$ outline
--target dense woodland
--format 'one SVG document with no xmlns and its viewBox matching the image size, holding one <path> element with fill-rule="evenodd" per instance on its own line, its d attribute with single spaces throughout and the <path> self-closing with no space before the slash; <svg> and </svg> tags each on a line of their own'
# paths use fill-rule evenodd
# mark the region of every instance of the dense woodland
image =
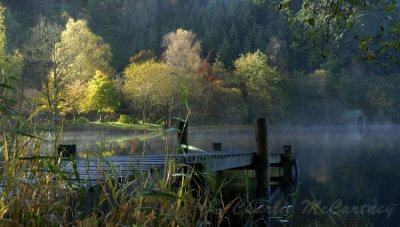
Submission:
<svg viewBox="0 0 400 227">
<path fill-rule="evenodd" d="M 396 55 L 400 44 L 389 43 L 378 53 L 388 53 L 390 49 L 396 52 L 388 57 L 372 56 L 370 47 L 375 38 L 385 36 L 388 29 L 390 34 L 398 35 L 398 27 L 387 19 L 398 18 L 398 8 L 394 5 L 383 5 L 382 9 L 368 14 L 353 14 L 351 23 L 337 22 L 336 26 L 341 33 L 326 33 L 326 40 L 307 30 L 307 25 L 314 26 L 318 21 L 309 15 L 299 14 L 306 24 L 293 23 L 293 17 L 282 9 L 282 2 L 277 0 L 266 1 L 260 0 L 78 0 L 72 1 L 36 0 L 2 0 L 3 7 L 0 13 L 0 63 L 2 67 L 3 103 L 8 103 L 12 110 L 21 96 L 26 97 L 22 110 L 28 115 L 36 110 L 47 116 L 63 116 L 72 121 L 95 118 L 102 120 L 117 120 L 120 115 L 127 116 L 125 120 L 141 120 L 154 122 L 171 117 L 184 117 L 188 115 L 194 122 L 203 124 L 222 123 L 240 124 L 250 122 L 254 117 L 267 115 L 274 124 L 335 124 L 346 110 L 361 109 L 366 115 L 369 122 L 389 122 L 398 123 L 400 119 L 400 78 Z M 292 1 L 290 7 L 296 7 L 302 2 Z"/>
</svg>

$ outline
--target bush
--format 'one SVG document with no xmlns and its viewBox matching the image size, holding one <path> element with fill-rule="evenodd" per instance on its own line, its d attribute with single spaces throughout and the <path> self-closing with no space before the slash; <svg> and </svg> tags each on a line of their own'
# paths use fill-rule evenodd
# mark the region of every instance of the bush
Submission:
<svg viewBox="0 0 400 227">
<path fill-rule="evenodd" d="M 131 124 L 135 124 L 139 121 L 137 119 L 127 115 L 123 115 L 121 114 L 118 119 L 117 122 L 122 123 Z"/>
<path fill-rule="evenodd" d="M 78 117 L 76 120 L 77 125 L 78 124 L 87 123 L 90 121 L 86 118 L 81 116 L 82 117 Z"/>
</svg>

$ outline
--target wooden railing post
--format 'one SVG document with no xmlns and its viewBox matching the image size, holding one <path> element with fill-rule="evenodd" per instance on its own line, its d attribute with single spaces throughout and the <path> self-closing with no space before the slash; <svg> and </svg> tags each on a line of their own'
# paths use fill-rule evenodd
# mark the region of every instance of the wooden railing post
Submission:
<svg viewBox="0 0 400 227">
<path fill-rule="evenodd" d="M 293 191 L 293 187 L 294 177 L 293 166 L 294 156 L 293 149 L 292 145 L 285 145 L 283 146 L 284 152 L 282 156 L 283 168 L 283 181 L 282 183 L 284 194 L 287 198 Z"/>
<path fill-rule="evenodd" d="M 270 190 L 269 162 L 268 139 L 268 122 L 266 118 L 258 118 L 255 123 L 256 145 L 256 152 L 254 164 L 255 164 L 256 178 L 256 194 L 258 205 L 266 206 L 262 209 L 260 209 L 264 212 L 256 214 L 257 226 L 265 226 L 269 224 L 269 216 L 268 212 L 269 208 Z"/>
<path fill-rule="evenodd" d="M 187 153 L 188 151 L 188 122 L 186 121 L 179 121 L 178 124 L 178 134 L 177 132 L 179 148 L 178 149 L 178 153 Z"/>
</svg>

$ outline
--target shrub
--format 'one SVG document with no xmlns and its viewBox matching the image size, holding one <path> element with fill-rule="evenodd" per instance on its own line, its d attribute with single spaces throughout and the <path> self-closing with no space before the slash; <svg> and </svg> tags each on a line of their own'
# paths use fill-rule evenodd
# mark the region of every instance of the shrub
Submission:
<svg viewBox="0 0 400 227">
<path fill-rule="evenodd" d="M 90 121 L 86 118 L 81 116 L 82 117 L 77 118 L 76 123 L 79 124 L 86 123 Z"/>
<path fill-rule="evenodd" d="M 137 119 L 130 116 L 121 114 L 118 119 L 117 121 L 120 123 L 135 124 L 139 121 Z"/>
</svg>

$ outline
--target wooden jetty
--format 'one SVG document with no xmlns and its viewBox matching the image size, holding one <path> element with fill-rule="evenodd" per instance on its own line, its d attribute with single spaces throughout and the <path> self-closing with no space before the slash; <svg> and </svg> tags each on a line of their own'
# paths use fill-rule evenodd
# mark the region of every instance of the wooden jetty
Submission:
<svg viewBox="0 0 400 227">
<path fill-rule="evenodd" d="M 133 178 L 139 172 L 157 172 L 162 175 L 165 166 L 172 162 L 187 165 L 195 167 L 203 172 L 214 173 L 219 174 L 223 171 L 232 170 L 254 170 L 256 178 L 256 199 L 265 206 L 271 206 L 274 200 L 282 195 L 286 197 L 293 193 L 298 180 L 298 166 L 293 154 L 293 149 L 291 145 L 287 145 L 283 146 L 283 152 L 277 153 L 270 153 L 268 147 L 268 124 L 266 118 L 260 118 L 255 121 L 255 136 L 256 150 L 252 152 L 248 152 L 229 150 L 222 151 L 222 145 L 218 143 L 213 144 L 214 150 L 209 152 L 193 153 L 188 150 L 188 124 L 185 122 L 179 122 L 178 127 L 178 140 L 180 147 L 179 152 L 174 154 L 169 154 L 134 156 L 96 157 L 86 158 L 66 159 L 61 163 L 61 167 L 65 172 L 69 172 L 72 180 L 83 183 L 87 186 L 92 187 L 97 185 L 101 181 L 111 179 L 126 179 Z M 60 152 L 70 156 L 75 154 L 75 148 L 67 145 L 63 148 L 69 150 L 68 152 Z M 268 220 L 267 208 L 265 212 L 257 215 L 264 220 Z"/>
<path fill-rule="evenodd" d="M 255 127 L 256 133 L 256 151 L 248 151 L 222 150 L 221 144 L 213 144 L 214 150 L 209 152 L 199 152 L 193 153 L 188 151 L 187 146 L 188 141 L 187 124 L 180 122 L 178 125 L 178 140 L 182 148 L 180 153 L 171 154 L 124 156 L 97 157 L 79 158 L 63 158 L 61 165 L 62 169 L 66 172 L 76 172 L 71 179 L 86 182 L 88 186 L 95 185 L 97 181 L 103 180 L 104 172 L 115 178 L 124 178 L 135 175 L 138 172 L 148 171 L 152 172 L 162 170 L 170 162 L 180 163 L 190 165 L 200 165 L 204 171 L 215 172 L 226 170 L 236 170 L 241 169 L 256 170 L 258 182 L 257 187 L 261 194 L 268 191 L 268 186 L 271 182 L 281 184 L 282 187 L 290 181 L 292 186 L 297 183 L 298 173 L 297 163 L 293 156 L 292 146 L 288 145 L 283 146 L 283 152 L 279 153 L 270 153 L 268 147 L 268 140 L 267 123 L 265 118 L 256 119 Z M 68 157 L 76 155 L 76 148 L 72 145 L 61 145 L 60 155 Z M 272 168 L 280 168 L 281 175 L 275 176 L 269 176 Z"/>
</svg>

